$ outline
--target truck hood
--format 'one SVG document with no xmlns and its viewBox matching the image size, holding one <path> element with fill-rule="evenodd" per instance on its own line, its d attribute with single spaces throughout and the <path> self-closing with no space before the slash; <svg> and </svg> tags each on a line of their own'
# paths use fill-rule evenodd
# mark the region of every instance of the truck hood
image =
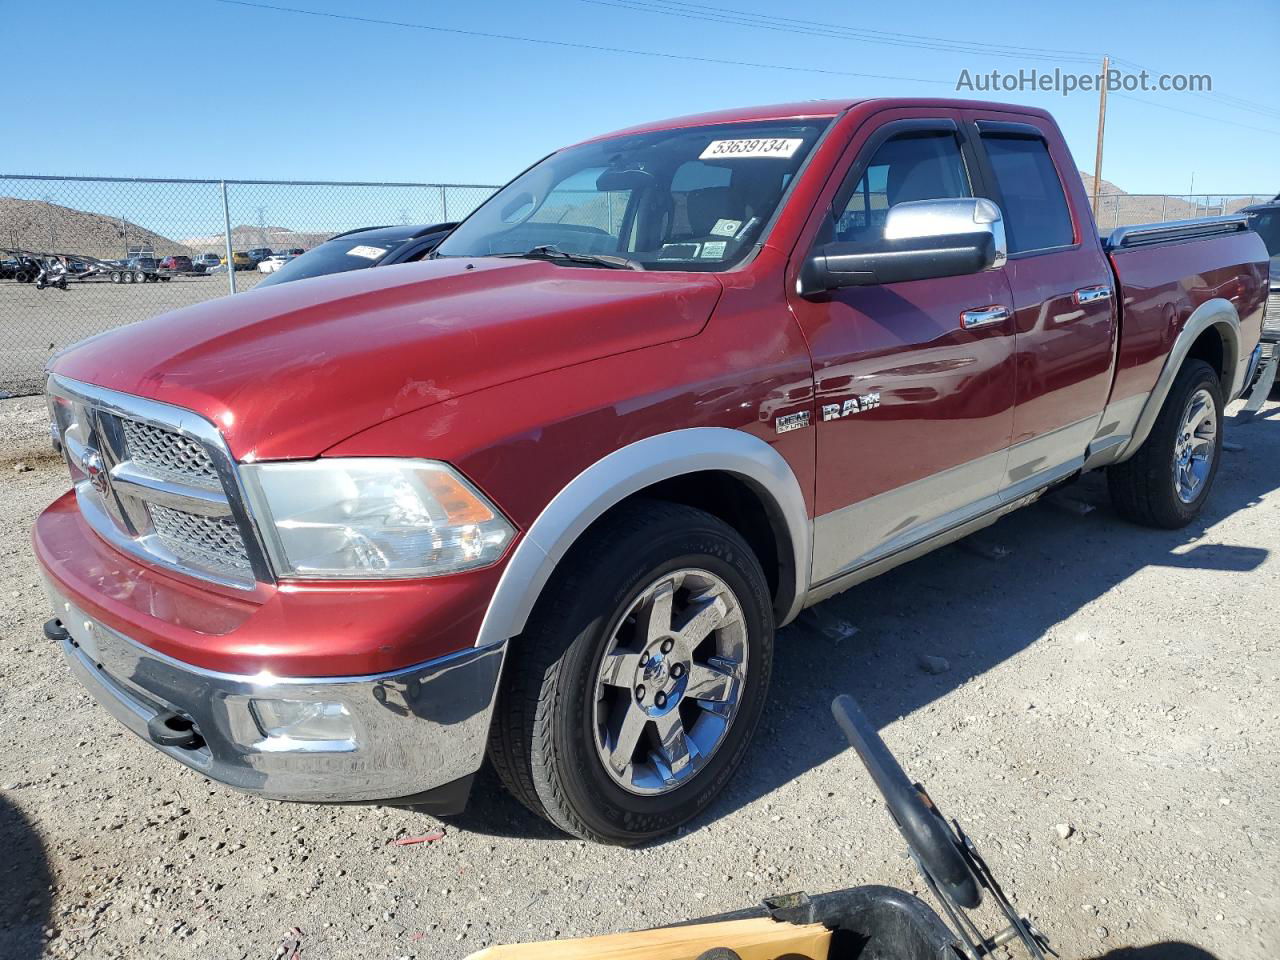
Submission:
<svg viewBox="0 0 1280 960">
<path fill-rule="evenodd" d="M 237 460 L 310 458 L 373 424 L 485 387 L 631 350 L 693 336 L 705 326 L 722 288 L 711 274 L 606 270 L 515 259 L 450 258 L 307 279 L 194 305 L 90 339 L 58 355 L 51 367 L 56 374 L 197 411 L 220 427 Z"/>
</svg>

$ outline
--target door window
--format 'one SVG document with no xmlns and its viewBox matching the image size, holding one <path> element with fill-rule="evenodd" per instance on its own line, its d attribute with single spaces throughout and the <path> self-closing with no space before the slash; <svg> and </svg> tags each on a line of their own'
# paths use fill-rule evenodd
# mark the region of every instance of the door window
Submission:
<svg viewBox="0 0 1280 960">
<path fill-rule="evenodd" d="M 1010 254 L 1071 245 L 1075 239 L 1072 222 L 1061 183 L 1045 142 L 1037 138 L 986 135 L 982 138 L 1003 203 L 1003 213 Z"/>
<path fill-rule="evenodd" d="M 897 203 L 927 199 L 972 197 L 972 191 L 961 153 L 954 135 L 949 132 L 905 134 L 889 139 L 877 149 L 848 200 L 836 215 L 836 240 L 869 243 L 882 239 L 888 209 Z"/>
</svg>

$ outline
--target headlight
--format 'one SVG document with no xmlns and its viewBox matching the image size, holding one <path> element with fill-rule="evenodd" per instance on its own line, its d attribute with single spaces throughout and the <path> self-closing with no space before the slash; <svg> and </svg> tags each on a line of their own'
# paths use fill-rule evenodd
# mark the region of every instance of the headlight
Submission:
<svg viewBox="0 0 1280 960">
<path fill-rule="evenodd" d="M 515 531 L 511 524 L 481 495 L 447 465 L 433 461 L 368 458 L 339 458 L 315 461 L 250 464 L 240 467 L 276 571 L 281 576 L 328 578 L 426 577 L 486 566 L 499 558 Z"/>
</svg>

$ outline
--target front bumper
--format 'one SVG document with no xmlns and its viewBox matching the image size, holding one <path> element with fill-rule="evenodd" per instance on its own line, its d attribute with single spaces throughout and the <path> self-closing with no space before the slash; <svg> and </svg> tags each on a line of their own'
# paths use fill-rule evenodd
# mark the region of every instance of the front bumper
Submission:
<svg viewBox="0 0 1280 960">
<path fill-rule="evenodd" d="M 101 704 L 126 727 L 174 759 L 221 783 L 275 799 L 318 802 L 430 801 L 432 791 L 443 793 L 455 808 L 466 802 L 464 787 L 482 762 L 506 644 L 464 651 L 403 670 L 371 676 L 327 678 L 278 678 L 266 673 L 253 676 L 219 673 L 195 667 L 150 650 L 81 610 L 74 602 L 46 581 L 55 617 L 47 632 L 57 640 L 75 676 Z M 342 704 L 350 720 L 351 737 L 338 740 L 301 740 L 265 734 L 249 705 L 252 700 L 282 700 Z M 174 712 L 192 728 L 194 742 L 186 747 L 156 743 L 156 720 Z"/>
</svg>

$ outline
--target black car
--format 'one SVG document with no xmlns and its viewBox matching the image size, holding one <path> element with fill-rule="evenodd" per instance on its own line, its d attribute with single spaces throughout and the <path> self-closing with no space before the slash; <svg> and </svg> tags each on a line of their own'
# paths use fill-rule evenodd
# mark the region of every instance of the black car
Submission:
<svg viewBox="0 0 1280 960">
<path fill-rule="evenodd" d="M 1272 343 L 1280 342 L 1280 194 L 1274 200 L 1244 208 L 1241 212 L 1247 214 L 1251 228 L 1261 236 L 1270 257 L 1270 291 L 1263 329 L 1263 339 Z"/>
<path fill-rule="evenodd" d="M 289 261 L 259 282 L 257 288 L 301 279 L 378 266 L 416 261 L 430 253 L 457 224 L 444 223 L 428 225 L 401 225 L 364 228 L 337 235 L 309 251 Z"/>
<path fill-rule="evenodd" d="M 1270 279 L 1269 294 L 1261 334 L 1263 357 L 1258 376 L 1245 409 L 1247 414 L 1256 414 L 1266 396 L 1278 381 L 1277 370 L 1280 366 L 1280 194 L 1270 201 L 1244 208 L 1241 212 L 1248 216 L 1250 227 L 1262 238 L 1270 259 Z"/>
</svg>

